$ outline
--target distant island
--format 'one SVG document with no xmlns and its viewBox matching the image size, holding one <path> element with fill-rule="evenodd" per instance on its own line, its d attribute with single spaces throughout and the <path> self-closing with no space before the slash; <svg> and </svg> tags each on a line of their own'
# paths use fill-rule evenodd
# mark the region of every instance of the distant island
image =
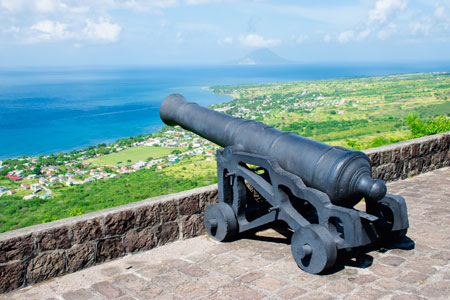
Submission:
<svg viewBox="0 0 450 300">
<path fill-rule="evenodd" d="M 0 161 L 0 232 L 86 213 L 151 197 L 185 190 L 217 182 L 214 156 L 217 145 L 178 127 L 174 128 L 165 127 L 156 133 L 121 139 L 111 144 L 105 143 L 66 153 L 17 158 Z M 233 97 L 232 101 L 210 106 L 215 110 L 240 117 L 264 122 L 278 129 L 293 132 L 325 143 L 359 149 L 375 147 L 407 139 L 450 130 L 450 72 L 437 72 L 344 79 L 334 79 L 266 84 L 229 85 L 209 87 L 216 93 L 227 94 Z"/>
<path fill-rule="evenodd" d="M 237 65 L 278 65 L 291 64 L 295 64 L 298 62 L 291 61 L 281 57 L 269 49 L 265 48 L 261 48 L 263 49 L 258 49 L 252 52 L 240 59 L 236 60 L 230 62 L 230 64 Z"/>
</svg>

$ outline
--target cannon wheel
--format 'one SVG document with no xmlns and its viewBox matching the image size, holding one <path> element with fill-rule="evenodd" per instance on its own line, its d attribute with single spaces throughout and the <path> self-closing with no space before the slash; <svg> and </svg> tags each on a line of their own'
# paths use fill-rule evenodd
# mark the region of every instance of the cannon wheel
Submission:
<svg viewBox="0 0 450 300">
<path fill-rule="evenodd" d="M 309 273 L 317 274 L 334 265 L 337 255 L 337 247 L 332 235 L 330 233 L 325 227 L 316 224 L 312 224 L 301 228 L 294 232 L 291 241 L 291 248 L 293 256 L 298 266 L 303 270 Z"/>
<path fill-rule="evenodd" d="M 392 231 L 392 227 L 394 222 L 394 217 L 393 213 L 388 205 L 381 203 L 379 206 L 379 210 L 377 216 L 379 217 L 379 221 L 380 225 L 378 227 L 380 238 L 382 242 L 390 243 L 394 243 L 403 240 L 407 233 L 407 229 L 404 229 Z"/>
<path fill-rule="evenodd" d="M 238 230 L 238 224 L 233 210 L 228 204 L 224 203 L 217 203 L 211 205 L 206 209 L 204 219 L 204 224 L 207 232 L 209 236 L 215 240 L 220 241 L 224 241 L 232 239 L 236 234 Z"/>
</svg>

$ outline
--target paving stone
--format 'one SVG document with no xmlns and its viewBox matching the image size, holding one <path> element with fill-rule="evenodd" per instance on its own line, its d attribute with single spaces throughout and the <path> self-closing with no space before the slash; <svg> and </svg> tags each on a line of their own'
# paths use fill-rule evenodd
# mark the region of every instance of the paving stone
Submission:
<svg viewBox="0 0 450 300">
<path fill-rule="evenodd" d="M 253 283 L 255 286 L 263 289 L 273 291 L 278 289 L 284 285 L 284 283 L 283 282 L 279 280 L 269 276 L 270 277 L 265 277 L 255 280 Z"/>
<path fill-rule="evenodd" d="M 263 272 L 259 271 L 253 271 L 255 272 L 250 272 L 239 277 L 237 280 L 241 281 L 245 283 L 248 283 L 253 281 L 257 279 L 265 276 L 265 274 Z"/>
<path fill-rule="evenodd" d="M 66 300 L 87 300 L 92 299 L 93 295 L 86 289 L 79 289 L 77 290 L 68 292 L 63 294 L 62 297 Z"/>
<path fill-rule="evenodd" d="M 255 290 L 246 286 L 241 286 L 237 285 L 239 286 L 230 286 L 223 289 L 223 293 L 233 298 L 233 299 L 244 300 L 248 300 L 261 299 L 267 295 L 263 293 Z"/>
<path fill-rule="evenodd" d="M 422 281 L 424 281 L 429 277 L 427 274 L 421 273 L 414 271 L 410 272 L 408 272 L 398 277 L 398 280 L 405 283 L 418 283 Z"/>
<path fill-rule="evenodd" d="M 282 299 L 343 299 L 348 300 L 365 299 L 402 300 L 449 299 L 450 289 L 450 181 L 450 168 L 444 173 L 440 170 L 413 178 L 387 184 L 401 194 L 406 195 L 411 226 L 408 235 L 416 244 L 413 250 L 379 248 L 369 249 L 366 255 L 373 258 L 372 264 L 356 266 L 345 266 L 341 269 L 332 270 L 331 274 L 311 275 L 298 268 L 290 253 L 290 246 L 282 235 L 274 230 L 265 230 L 254 235 L 250 235 L 229 243 L 217 243 L 207 237 L 202 236 L 157 247 L 158 243 L 156 236 L 152 250 L 133 254 L 105 263 L 7 294 L 0 294 L 0 300 L 27 300 L 55 298 L 59 300 L 82 299 L 98 300 L 191 299 L 199 300 Z M 84 253 L 92 253 L 84 245 L 92 245 L 98 260 L 113 258 L 107 254 L 125 255 L 124 249 L 131 252 L 147 246 L 146 242 L 141 245 L 140 232 L 147 238 L 147 233 L 160 234 L 165 241 L 177 239 L 185 233 L 183 227 L 190 216 L 176 217 L 175 213 L 197 211 L 197 205 L 176 201 L 162 208 L 158 204 L 140 212 L 136 209 L 136 228 L 127 230 L 137 236 L 103 236 L 103 232 L 94 230 L 84 237 L 78 234 L 76 226 L 89 226 L 85 224 L 72 226 L 74 246 L 60 250 L 48 250 L 43 257 L 31 253 L 30 239 L 16 242 L 27 248 L 24 265 L 13 242 L 0 244 L 0 255 L 17 258 L 16 262 L 0 263 L 0 273 L 10 272 L 20 277 L 28 270 L 28 276 L 41 274 L 43 269 L 50 275 L 72 268 L 73 261 L 83 261 Z M 121 224 L 114 225 L 111 218 L 108 233 L 123 231 Z M 199 207 L 203 207 L 207 200 L 199 196 Z M 131 216 L 117 214 L 113 217 L 120 220 Z M 147 216 L 154 216 L 158 222 L 154 220 L 146 221 Z M 163 226 L 161 217 L 170 222 Z M 97 245 L 90 239 L 95 238 L 100 241 Z M 4 267 L 15 264 L 11 270 Z M 92 261 L 89 255 L 87 261 Z"/>
<path fill-rule="evenodd" d="M 370 283 L 376 280 L 378 278 L 374 275 L 370 274 L 362 274 L 364 275 L 359 275 L 355 278 L 356 277 L 352 277 L 348 278 L 349 281 L 353 283 L 361 285 L 362 284 Z"/>
<path fill-rule="evenodd" d="M 203 269 L 200 267 L 195 265 L 184 268 L 180 271 L 190 276 L 195 277 L 203 277 L 207 275 L 208 275 L 209 272 L 204 269 Z"/>
<path fill-rule="evenodd" d="M 401 295 L 397 295 L 392 297 L 391 299 L 394 300 L 422 300 L 426 299 L 417 295 L 411 294 L 403 294 Z"/>
<path fill-rule="evenodd" d="M 343 281 L 333 281 L 326 286 L 326 289 L 329 293 L 334 294 L 338 294 L 338 295 L 342 294 L 346 294 L 353 290 L 354 288 L 349 284 Z"/>
<path fill-rule="evenodd" d="M 387 294 L 387 292 L 379 289 L 375 289 L 370 287 L 366 287 L 358 293 L 360 296 L 366 299 L 373 300 L 382 298 L 383 296 Z"/>
<path fill-rule="evenodd" d="M 448 281 L 437 281 L 439 282 L 435 282 L 428 284 L 425 285 L 419 289 L 420 294 L 426 297 L 433 298 L 438 298 L 438 297 L 443 299 L 447 296 L 447 300 L 450 294 L 450 282 Z"/>
<path fill-rule="evenodd" d="M 385 264 L 396 267 L 400 266 L 405 260 L 405 258 L 389 255 L 391 256 L 386 256 L 381 258 L 380 261 Z"/>
<path fill-rule="evenodd" d="M 124 293 L 118 288 L 114 286 L 109 282 L 105 281 L 97 283 L 96 283 L 91 286 L 91 289 L 95 290 L 109 299 L 118 297 L 124 295 Z"/>
<path fill-rule="evenodd" d="M 189 283 L 178 287 L 173 291 L 178 294 L 184 299 L 190 299 L 202 296 L 211 293 L 211 290 L 206 285 L 198 283 L 192 282 L 194 283 Z"/>
<path fill-rule="evenodd" d="M 296 286 L 288 286 L 280 289 L 277 293 L 278 296 L 283 299 L 292 299 L 306 293 L 306 290 L 303 289 Z"/>
</svg>

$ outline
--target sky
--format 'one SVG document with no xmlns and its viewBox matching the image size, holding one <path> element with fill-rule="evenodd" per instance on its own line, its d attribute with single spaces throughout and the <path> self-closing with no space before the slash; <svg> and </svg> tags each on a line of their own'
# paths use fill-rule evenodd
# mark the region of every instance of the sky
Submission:
<svg viewBox="0 0 450 300">
<path fill-rule="evenodd" d="M 323 0 L 319 1 L 287 0 L 132 0 L 0 0 L 0 67 L 29 66 L 156 65 L 188 65 L 219 64 L 238 59 L 259 48 L 268 48 L 286 59 L 303 63 L 328 62 L 361 62 L 450 61 L 450 0 Z"/>
</svg>

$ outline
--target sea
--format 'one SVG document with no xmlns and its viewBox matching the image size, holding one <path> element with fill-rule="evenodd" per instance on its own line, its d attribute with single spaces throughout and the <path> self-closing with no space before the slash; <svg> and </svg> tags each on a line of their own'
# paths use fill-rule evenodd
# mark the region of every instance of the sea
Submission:
<svg viewBox="0 0 450 300">
<path fill-rule="evenodd" d="M 155 132 L 164 125 L 159 116 L 159 107 L 163 99 L 171 93 L 180 93 L 190 100 L 205 106 L 230 101 L 230 96 L 215 94 L 204 87 L 218 85 L 282 82 L 336 78 L 349 78 L 408 73 L 450 71 L 450 62 L 424 62 L 417 63 L 326 63 L 267 66 L 227 66 L 107 67 L 77 67 L 0 69 L 0 160 L 23 156 L 36 156 L 81 149 L 88 146 L 114 142 L 120 138 Z"/>
</svg>

